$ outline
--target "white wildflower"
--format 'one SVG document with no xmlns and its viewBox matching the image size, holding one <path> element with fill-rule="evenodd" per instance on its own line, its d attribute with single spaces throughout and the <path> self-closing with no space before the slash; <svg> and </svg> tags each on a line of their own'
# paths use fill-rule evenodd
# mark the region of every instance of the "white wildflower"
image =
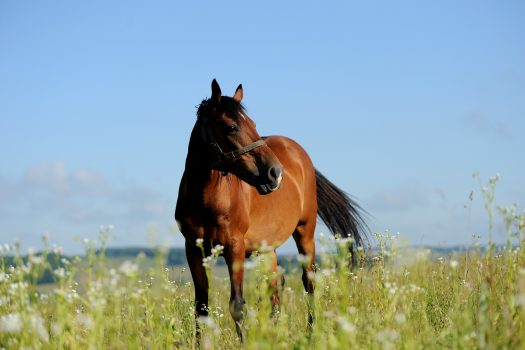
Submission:
<svg viewBox="0 0 525 350">
<path fill-rule="evenodd" d="M 49 340 L 49 335 L 43 319 L 39 314 L 32 314 L 29 319 L 29 323 L 33 329 L 40 339 L 41 341 L 48 342 Z"/>
<path fill-rule="evenodd" d="M 200 316 L 198 319 L 199 323 L 203 324 L 213 329 L 217 328 L 217 326 L 213 318 L 209 317 Z"/>
<path fill-rule="evenodd" d="M 471 339 L 475 339 L 477 335 L 476 334 L 474 331 L 470 333 L 465 335 L 463 338 L 464 341 L 467 342 L 471 340 Z"/>
<path fill-rule="evenodd" d="M 10 275 L 0 271 L 0 283 L 7 282 L 9 279 Z"/>
<path fill-rule="evenodd" d="M 134 290 L 131 295 L 131 298 L 135 299 L 139 299 L 142 295 L 144 290 L 140 288 L 138 288 Z"/>
<path fill-rule="evenodd" d="M 204 241 L 202 238 L 197 238 L 195 243 L 197 247 L 201 247 L 202 248 Z"/>
<path fill-rule="evenodd" d="M 21 331 L 22 327 L 22 318 L 20 314 L 18 313 L 11 313 L 4 316 L 0 317 L 0 333 L 18 333 Z"/>
<path fill-rule="evenodd" d="M 449 263 L 449 264 L 452 269 L 456 269 L 458 266 L 458 261 L 454 260 L 451 260 Z"/>
<path fill-rule="evenodd" d="M 119 282 L 121 277 L 114 268 L 112 268 L 109 270 L 110 280 L 110 284 L 112 287 L 116 287 L 117 286 Z"/>
<path fill-rule="evenodd" d="M 134 275 L 138 270 L 138 266 L 132 262 L 128 260 L 126 260 L 120 265 L 119 270 L 122 273 L 126 276 L 130 277 Z"/>
<path fill-rule="evenodd" d="M 350 322 L 344 317 L 342 316 L 338 316 L 336 319 L 337 322 L 340 327 L 343 331 L 347 333 L 351 333 L 355 331 L 356 329 L 355 325 L 354 325 Z"/>
<path fill-rule="evenodd" d="M 14 282 L 16 283 L 12 283 L 9 285 L 8 294 L 9 294 L 13 296 L 18 295 L 20 290 L 25 291 L 28 287 L 28 283 L 26 282 Z"/>
<path fill-rule="evenodd" d="M 221 245 L 216 245 L 215 247 L 211 249 L 211 254 L 214 256 L 220 256 L 224 249 L 225 248 Z"/>
<path fill-rule="evenodd" d="M 82 313 L 78 313 L 76 317 L 76 320 L 77 322 L 82 328 L 87 329 L 92 329 L 93 325 L 93 320 L 88 314 Z"/>
<path fill-rule="evenodd" d="M 385 329 L 381 331 L 380 331 L 376 334 L 376 338 L 379 342 L 383 344 L 383 349 L 388 349 L 386 350 L 395 349 L 394 342 L 398 339 L 399 335 L 395 330 L 391 329 Z"/>
<path fill-rule="evenodd" d="M 396 315 L 394 317 L 395 321 L 399 324 L 401 324 L 405 323 L 406 319 L 406 318 L 405 314 L 401 313 L 396 313 Z"/>
<path fill-rule="evenodd" d="M 517 306 L 521 306 L 521 307 L 525 308 L 525 293 L 519 293 L 515 298 L 515 302 Z"/>
<path fill-rule="evenodd" d="M 29 255 L 29 262 L 35 265 L 39 265 L 42 264 L 43 260 L 42 256 Z"/>
<path fill-rule="evenodd" d="M 344 248 L 348 247 L 354 241 L 353 238 L 349 237 L 344 237 L 346 238 L 338 238 L 336 239 L 336 243 L 339 247 Z"/>
<path fill-rule="evenodd" d="M 302 265 L 307 265 L 309 264 L 311 259 L 307 256 L 306 255 L 298 254 L 297 258 L 298 262 Z"/>
<path fill-rule="evenodd" d="M 268 253 L 270 253 L 274 251 L 274 247 L 270 246 L 264 239 L 261 243 L 260 247 L 259 247 L 258 251 L 263 254 Z"/>
<path fill-rule="evenodd" d="M 63 330 L 62 326 L 58 323 L 53 323 L 51 326 L 51 333 L 56 336 L 58 336 L 62 334 Z"/>
<path fill-rule="evenodd" d="M 19 267 L 19 271 L 20 271 L 26 274 L 29 274 L 31 270 L 31 264 L 30 262 L 26 265 L 24 264 Z"/>
<path fill-rule="evenodd" d="M 214 265 L 215 261 L 214 257 L 212 256 L 208 256 L 202 259 L 202 265 L 206 268 L 208 268 Z"/>
<path fill-rule="evenodd" d="M 411 285 L 408 285 L 407 289 L 411 292 L 415 293 L 420 292 L 424 292 L 425 290 L 425 289 L 414 284 L 409 284 Z"/>
<path fill-rule="evenodd" d="M 63 267 L 59 267 L 61 268 L 56 269 L 53 271 L 55 275 L 59 278 L 63 278 L 67 276 L 68 273 L 67 272 Z"/>
<path fill-rule="evenodd" d="M 89 303 L 92 308 L 95 309 L 103 309 L 107 304 L 107 302 L 105 298 L 100 296 L 90 295 L 88 298 Z"/>
<path fill-rule="evenodd" d="M 322 269 L 321 274 L 326 277 L 328 277 L 335 274 L 336 272 L 335 268 L 329 268 L 331 269 L 326 268 L 328 269 Z"/>
<path fill-rule="evenodd" d="M 7 296 L 1 296 L 0 294 L 0 306 L 7 305 L 10 303 L 10 298 Z"/>
</svg>

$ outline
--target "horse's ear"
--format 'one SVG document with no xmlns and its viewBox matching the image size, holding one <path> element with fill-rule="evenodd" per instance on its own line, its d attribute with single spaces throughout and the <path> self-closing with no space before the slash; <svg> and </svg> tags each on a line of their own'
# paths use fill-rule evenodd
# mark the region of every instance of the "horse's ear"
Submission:
<svg viewBox="0 0 525 350">
<path fill-rule="evenodd" d="M 213 79 L 211 86 L 212 90 L 212 97 L 210 98 L 216 102 L 220 102 L 221 96 L 221 90 L 219 85 L 216 80 L 217 79 Z"/>
<path fill-rule="evenodd" d="M 242 101 L 243 97 L 243 89 L 242 84 L 238 84 L 240 85 L 238 86 L 233 97 L 236 101 L 240 103 Z"/>
</svg>

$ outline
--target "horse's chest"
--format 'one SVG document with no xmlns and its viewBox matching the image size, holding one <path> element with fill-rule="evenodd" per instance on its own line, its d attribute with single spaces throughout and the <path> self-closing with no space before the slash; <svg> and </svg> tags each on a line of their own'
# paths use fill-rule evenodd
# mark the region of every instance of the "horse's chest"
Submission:
<svg viewBox="0 0 525 350">
<path fill-rule="evenodd" d="M 199 208 L 187 212 L 183 212 L 176 216 L 177 223 L 181 232 L 186 239 L 191 241 L 200 238 L 214 242 L 214 244 L 220 244 L 224 245 L 231 237 L 230 236 L 239 232 L 241 227 L 248 225 L 243 225 L 243 219 L 239 219 L 239 214 L 232 211 L 220 211 L 215 208 Z"/>
<path fill-rule="evenodd" d="M 245 232 L 248 226 L 249 209 L 245 198 L 241 196 L 238 190 L 232 191 L 228 184 L 221 183 L 215 186 L 205 186 L 203 190 L 198 192 L 184 191 L 179 198 L 177 205 L 176 217 L 180 230 L 186 239 L 191 241 L 198 238 L 202 238 L 223 245 L 234 235 Z"/>
</svg>

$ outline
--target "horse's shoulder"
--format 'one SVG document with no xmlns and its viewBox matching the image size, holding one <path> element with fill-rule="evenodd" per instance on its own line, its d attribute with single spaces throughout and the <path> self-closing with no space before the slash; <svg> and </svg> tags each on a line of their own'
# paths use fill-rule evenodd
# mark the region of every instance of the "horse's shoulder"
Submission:
<svg viewBox="0 0 525 350">
<path fill-rule="evenodd" d="M 290 150 L 299 150 L 304 151 L 302 147 L 294 140 L 286 136 L 274 135 L 270 135 L 272 136 L 267 136 L 263 137 L 263 138 L 270 148 L 282 148 Z"/>
</svg>

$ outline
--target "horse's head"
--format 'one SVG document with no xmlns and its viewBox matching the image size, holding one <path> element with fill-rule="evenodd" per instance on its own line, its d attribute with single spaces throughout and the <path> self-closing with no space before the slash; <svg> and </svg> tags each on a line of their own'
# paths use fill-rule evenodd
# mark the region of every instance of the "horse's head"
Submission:
<svg viewBox="0 0 525 350">
<path fill-rule="evenodd" d="M 213 169 L 225 172 L 230 172 L 257 189 L 260 194 L 268 194 L 276 190 L 280 187 L 283 175 L 283 168 L 273 151 L 266 145 L 257 132 L 255 123 L 249 118 L 241 102 L 243 95 L 242 85 L 238 86 L 233 97 L 222 96 L 220 87 L 214 78 L 212 85 L 212 94 L 211 98 L 203 101 L 199 107 L 197 114 L 202 138 L 208 149 L 208 159 Z"/>
</svg>

